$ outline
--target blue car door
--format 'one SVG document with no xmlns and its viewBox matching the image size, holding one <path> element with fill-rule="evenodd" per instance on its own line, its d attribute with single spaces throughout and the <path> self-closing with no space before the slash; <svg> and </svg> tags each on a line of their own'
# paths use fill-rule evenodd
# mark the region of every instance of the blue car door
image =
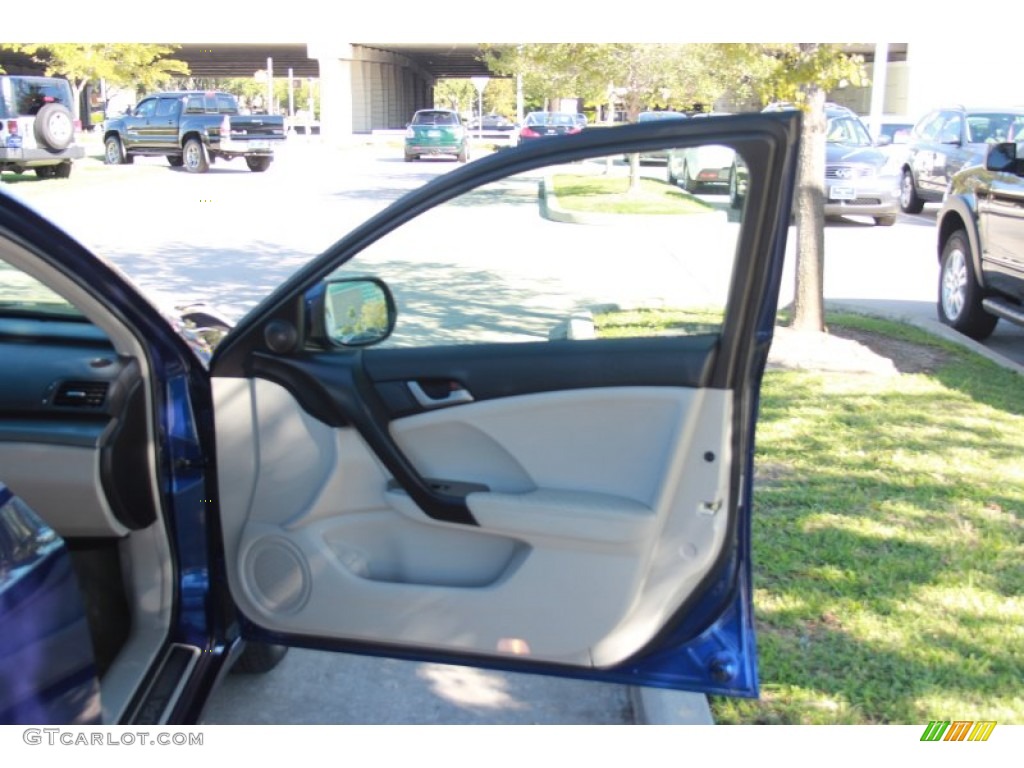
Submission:
<svg viewBox="0 0 1024 768">
<path fill-rule="evenodd" d="M 641 124 L 552 139 L 503 151 L 445 174 L 400 200 L 309 263 L 244 319 L 215 352 L 210 368 L 216 441 L 217 509 L 227 580 L 246 637 L 274 642 L 753 697 L 758 689 L 751 600 L 750 523 L 757 396 L 773 329 L 797 157 L 799 114 L 775 113 Z M 623 155 L 703 147 L 726 147 L 750 172 L 744 206 L 733 211 L 725 194 L 673 192 L 680 206 L 666 211 L 580 212 L 571 203 L 581 185 L 605 178 L 624 192 L 633 181 Z"/>
<path fill-rule="evenodd" d="M 30 725 L 76 723 L 100 723 L 100 694 L 86 612 L 68 549 L 64 541 L 31 509 L 4 485 L 0 483 L 0 628 L 0 723 Z"/>
</svg>

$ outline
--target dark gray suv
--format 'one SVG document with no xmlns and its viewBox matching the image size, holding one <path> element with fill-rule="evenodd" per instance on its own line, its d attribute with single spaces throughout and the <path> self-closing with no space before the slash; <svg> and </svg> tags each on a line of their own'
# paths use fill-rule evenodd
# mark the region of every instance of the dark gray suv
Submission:
<svg viewBox="0 0 1024 768">
<path fill-rule="evenodd" d="M 1014 140 L 1024 125 L 1024 108 L 969 108 L 959 106 L 934 110 L 917 122 L 906 146 L 906 154 L 901 173 L 900 208 L 907 213 L 919 213 L 926 202 L 941 202 L 950 187 L 953 176 L 963 168 L 984 163 L 987 150 L 992 144 Z"/>
<path fill-rule="evenodd" d="M 1020 141 L 994 144 L 989 148 L 983 165 L 970 166 L 953 176 L 950 191 L 938 215 L 938 254 L 940 266 L 938 309 L 938 319 L 968 336 L 980 340 L 991 334 L 1000 317 L 1024 326 L 1024 159 L 1018 159 L 1018 152 L 1024 157 L 1024 134 Z"/>
<path fill-rule="evenodd" d="M 0 75 L 0 170 L 20 173 L 32 168 L 40 178 L 66 178 L 70 176 L 73 160 L 84 157 L 84 148 L 75 143 L 75 123 L 72 110 L 73 102 L 72 90 L 66 79 L 49 77 L 12 75 Z"/>
</svg>

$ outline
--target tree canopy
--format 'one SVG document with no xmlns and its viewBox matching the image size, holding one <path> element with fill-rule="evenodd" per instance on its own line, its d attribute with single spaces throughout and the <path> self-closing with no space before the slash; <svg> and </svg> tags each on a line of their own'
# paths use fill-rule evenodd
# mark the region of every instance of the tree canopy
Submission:
<svg viewBox="0 0 1024 768">
<path fill-rule="evenodd" d="M 76 117 L 80 94 L 89 81 L 104 81 L 115 87 L 133 87 L 143 90 L 154 90 L 172 77 L 187 74 L 189 69 L 186 63 L 169 57 L 179 46 L 156 44 L 118 43 L 79 44 L 75 43 L 2 43 L 0 48 L 27 54 L 44 67 L 46 75 L 59 75 L 68 79 L 74 89 Z"/>
</svg>

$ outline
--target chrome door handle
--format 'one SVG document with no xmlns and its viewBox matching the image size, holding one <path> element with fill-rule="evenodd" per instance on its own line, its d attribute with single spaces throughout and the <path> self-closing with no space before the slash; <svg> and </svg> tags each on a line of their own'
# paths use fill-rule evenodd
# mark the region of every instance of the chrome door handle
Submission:
<svg viewBox="0 0 1024 768">
<path fill-rule="evenodd" d="M 473 402 L 474 398 L 467 389 L 460 387 L 452 389 L 444 397 L 431 397 L 417 381 L 408 381 L 407 385 L 411 393 L 419 405 L 426 409 L 430 409 Z"/>
</svg>

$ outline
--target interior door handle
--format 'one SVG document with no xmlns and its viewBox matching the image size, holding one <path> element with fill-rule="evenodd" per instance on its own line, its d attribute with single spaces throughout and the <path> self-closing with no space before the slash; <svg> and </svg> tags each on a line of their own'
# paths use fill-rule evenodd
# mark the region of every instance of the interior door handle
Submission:
<svg viewBox="0 0 1024 768">
<path fill-rule="evenodd" d="M 427 393 L 418 381 L 410 381 L 406 383 L 414 398 L 420 406 L 426 409 L 430 409 L 473 402 L 474 398 L 468 390 L 458 385 L 453 383 L 453 388 L 449 389 L 446 394 L 440 397 L 434 397 Z"/>
</svg>

